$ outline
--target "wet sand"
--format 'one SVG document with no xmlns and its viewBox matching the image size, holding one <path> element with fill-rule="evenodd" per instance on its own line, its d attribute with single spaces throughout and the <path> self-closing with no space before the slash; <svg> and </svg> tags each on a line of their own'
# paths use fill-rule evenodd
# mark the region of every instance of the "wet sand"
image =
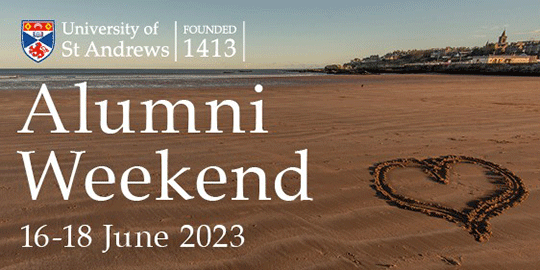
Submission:
<svg viewBox="0 0 540 270">
<path fill-rule="evenodd" d="M 366 76 L 324 76 L 277 79 L 279 83 L 266 85 L 264 78 L 259 80 L 265 87 L 263 94 L 254 93 L 253 85 L 233 88 L 183 89 L 88 89 L 89 104 L 106 99 L 109 103 L 109 123 L 114 128 L 121 122 L 121 109 L 115 103 L 129 99 L 132 105 L 131 127 L 138 131 L 145 129 L 143 101 L 164 99 L 174 102 L 185 98 L 195 103 L 197 130 L 209 130 L 210 114 L 205 101 L 231 99 L 237 101 L 242 109 L 242 129 L 254 130 L 253 101 L 264 99 L 264 124 L 269 134 L 231 134 L 232 123 L 229 112 L 220 115 L 223 134 L 187 134 L 185 111 L 176 115 L 180 134 L 125 134 L 107 135 L 100 132 L 97 106 L 89 106 L 89 124 L 92 134 L 50 134 L 52 120 L 34 119 L 34 134 L 16 134 L 23 126 L 39 89 L 1 91 L 0 212 L 0 266 L 4 269 L 383 269 L 451 269 L 459 265 L 466 269 L 533 269 L 539 264 L 540 232 L 539 193 L 540 159 L 540 78 L 440 75 L 372 75 Z M 370 170 L 374 164 L 398 158 L 426 158 L 446 155 L 470 156 L 500 165 L 521 178 L 530 195 L 526 200 L 490 220 L 492 234 L 488 241 L 479 242 L 464 228 L 447 220 L 396 207 L 377 195 Z M 449 170 L 448 185 L 435 184 L 419 171 L 410 168 L 388 174 L 388 181 L 408 196 L 460 210 L 466 208 L 469 201 L 488 195 L 497 189 L 482 169 L 470 164 L 462 164 Z M 227 198 L 218 202 L 208 202 L 201 199 L 186 201 L 176 196 L 174 201 L 155 201 L 160 193 L 160 160 L 155 151 L 169 149 L 170 175 L 185 166 L 193 169 L 179 180 L 186 191 L 194 193 L 197 172 L 209 166 L 219 166 L 226 171 L 230 184 L 208 188 L 214 194 L 226 194 Z M 84 176 L 91 169 L 105 164 L 115 171 L 118 182 L 122 172 L 135 165 L 145 166 L 152 174 L 152 184 L 133 188 L 135 194 L 151 194 L 149 199 L 142 202 L 131 202 L 121 195 L 119 184 L 97 188 L 100 194 L 117 194 L 108 202 L 96 202 L 90 199 L 84 190 Z M 48 175 L 38 200 L 32 202 L 22 160 L 17 151 L 37 151 L 32 157 L 36 176 L 40 176 L 51 150 L 56 152 L 65 177 L 69 177 L 73 161 L 72 150 L 85 150 L 69 201 L 63 201 L 52 173 Z M 179 233 L 183 224 L 233 225 L 238 223 L 244 227 L 245 244 L 238 248 L 178 248 L 187 233 Z M 61 243 L 52 243 L 45 248 L 24 248 L 24 233 L 20 228 L 28 224 L 34 227 L 46 224 L 50 235 L 61 235 L 64 226 L 86 224 L 92 226 L 93 245 L 87 248 L 63 248 Z M 287 167 L 300 165 L 294 151 L 309 149 L 308 172 L 310 201 L 286 202 L 278 199 L 272 188 L 275 175 Z M 123 231 L 168 231 L 171 240 L 168 248 L 114 248 L 103 255 L 103 224 L 110 224 Z M 236 190 L 232 168 L 258 166 L 267 172 L 268 195 L 272 201 L 257 201 L 258 186 L 256 181 L 246 181 L 246 194 L 250 201 L 230 201 Z M 64 124 L 71 131 L 79 128 L 79 91 L 49 89 Z M 285 192 L 296 192 L 298 179 L 291 175 L 286 181 Z M 165 128 L 166 120 L 162 112 L 154 120 L 156 129 Z M 104 180 L 105 174 L 96 174 L 97 179 Z"/>
</svg>

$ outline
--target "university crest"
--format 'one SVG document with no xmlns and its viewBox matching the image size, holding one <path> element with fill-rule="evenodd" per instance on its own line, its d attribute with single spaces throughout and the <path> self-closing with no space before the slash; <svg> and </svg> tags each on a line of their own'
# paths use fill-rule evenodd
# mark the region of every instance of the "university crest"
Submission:
<svg viewBox="0 0 540 270">
<path fill-rule="evenodd" d="M 28 57 L 38 63 L 47 58 L 53 51 L 55 43 L 55 24 L 54 20 L 23 20 L 21 23 L 21 42 L 23 50 Z"/>
</svg>

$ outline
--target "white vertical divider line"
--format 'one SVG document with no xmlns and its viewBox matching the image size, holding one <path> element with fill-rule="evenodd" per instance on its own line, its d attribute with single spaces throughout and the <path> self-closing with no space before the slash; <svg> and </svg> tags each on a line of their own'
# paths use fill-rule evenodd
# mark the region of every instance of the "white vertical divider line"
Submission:
<svg viewBox="0 0 540 270">
<path fill-rule="evenodd" d="M 245 30 L 246 26 L 245 21 L 243 21 L 243 62 L 246 62 L 246 55 L 245 57 L 246 50 L 245 45 L 246 47 L 246 28 Z"/>
<path fill-rule="evenodd" d="M 174 30 L 175 28 L 174 39 L 175 39 L 174 42 L 174 47 L 175 45 L 174 51 L 175 57 L 174 55 L 175 60 L 173 61 L 177 62 L 178 60 L 178 47 L 177 43 L 178 39 L 177 37 L 178 33 L 177 28 L 177 21 L 175 21 L 175 25 Z"/>
</svg>

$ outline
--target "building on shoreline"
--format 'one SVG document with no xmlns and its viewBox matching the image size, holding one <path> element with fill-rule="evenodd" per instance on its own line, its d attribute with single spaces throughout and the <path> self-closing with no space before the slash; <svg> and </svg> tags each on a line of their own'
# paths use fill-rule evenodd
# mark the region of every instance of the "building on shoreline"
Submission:
<svg viewBox="0 0 540 270">
<path fill-rule="evenodd" d="M 513 55 L 520 54 L 533 55 L 540 56 L 540 41 L 534 40 L 524 41 L 520 41 L 508 43 L 508 37 L 506 33 L 506 28 L 499 38 L 498 42 L 494 44 L 488 42 L 485 47 L 489 50 L 489 48 L 495 48 L 493 54 L 500 55 Z"/>
<path fill-rule="evenodd" d="M 491 55 L 487 56 L 474 56 L 470 63 L 475 64 L 531 64 L 538 63 L 538 56 L 534 55 L 535 56 L 525 55 Z"/>
<path fill-rule="evenodd" d="M 538 63 L 538 57 L 536 56 L 520 55 L 490 55 L 488 59 L 488 63 L 491 64 L 503 64 L 501 63 L 510 64 L 527 64 Z"/>
<path fill-rule="evenodd" d="M 393 51 L 381 56 L 377 55 L 373 55 L 362 59 L 356 58 L 340 67 L 334 66 L 330 67 L 329 70 L 342 70 L 346 71 L 377 67 L 432 66 L 469 65 L 472 64 L 509 64 L 524 65 L 539 64 L 540 50 L 540 40 L 534 40 L 510 42 L 505 28 L 496 43 L 488 41 L 485 45 L 472 47 L 454 47 L 423 49 L 401 50 Z"/>
</svg>

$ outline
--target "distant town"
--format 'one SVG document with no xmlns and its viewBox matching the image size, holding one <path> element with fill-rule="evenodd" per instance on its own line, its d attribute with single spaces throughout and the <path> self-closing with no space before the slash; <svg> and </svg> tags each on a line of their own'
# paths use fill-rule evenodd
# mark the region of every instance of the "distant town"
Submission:
<svg viewBox="0 0 540 270">
<path fill-rule="evenodd" d="M 540 41 L 534 40 L 526 41 L 508 42 L 507 30 L 503 30 L 496 43 L 488 42 L 483 47 L 456 47 L 436 48 L 421 50 L 399 50 L 385 54 L 384 56 L 374 55 L 362 59 L 356 58 L 342 65 L 327 65 L 323 71 L 327 73 L 366 73 L 399 72 L 409 73 L 416 72 L 471 73 L 513 73 L 525 75 L 540 75 L 539 57 L 540 53 Z"/>
</svg>

